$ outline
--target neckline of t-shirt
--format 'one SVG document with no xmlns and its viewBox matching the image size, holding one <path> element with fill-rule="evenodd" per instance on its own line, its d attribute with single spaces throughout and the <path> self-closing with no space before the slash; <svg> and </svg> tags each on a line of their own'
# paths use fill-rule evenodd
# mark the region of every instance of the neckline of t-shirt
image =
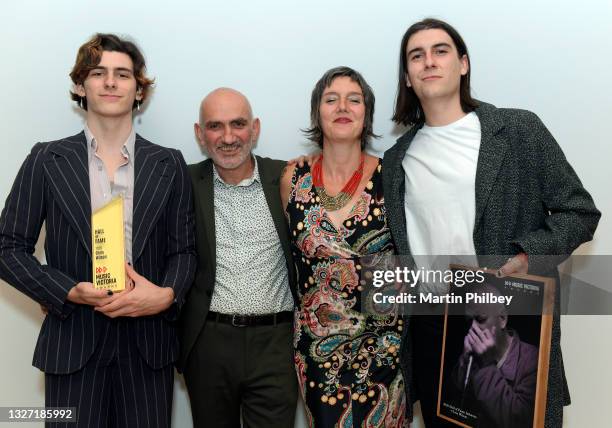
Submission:
<svg viewBox="0 0 612 428">
<path fill-rule="evenodd" d="M 427 131 L 444 131 L 453 129 L 464 125 L 468 122 L 472 121 L 475 116 L 476 118 L 476 112 L 471 112 L 457 120 L 446 125 L 438 126 L 430 126 L 426 124 L 423 125 L 422 130 Z"/>
</svg>

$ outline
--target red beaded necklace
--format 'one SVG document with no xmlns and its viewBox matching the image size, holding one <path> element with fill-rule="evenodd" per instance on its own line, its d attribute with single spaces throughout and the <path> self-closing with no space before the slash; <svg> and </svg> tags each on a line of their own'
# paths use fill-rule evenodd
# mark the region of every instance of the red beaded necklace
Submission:
<svg viewBox="0 0 612 428">
<path fill-rule="evenodd" d="M 334 211 L 343 207 L 351 200 L 361 181 L 363 174 L 364 161 L 365 157 L 362 152 L 359 165 L 349 180 L 337 195 L 332 197 L 327 194 L 324 187 L 323 178 L 323 154 L 313 166 L 311 171 L 313 184 L 319 196 L 321 202 L 327 211 Z"/>
</svg>

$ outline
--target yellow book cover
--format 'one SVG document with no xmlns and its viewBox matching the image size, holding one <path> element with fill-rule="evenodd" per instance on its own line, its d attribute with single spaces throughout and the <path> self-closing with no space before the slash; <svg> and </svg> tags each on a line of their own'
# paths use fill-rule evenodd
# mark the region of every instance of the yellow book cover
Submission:
<svg viewBox="0 0 612 428">
<path fill-rule="evenodd" d="M 92 235 L 93 282 L 95 288 L 116 291 L 121 291 L 125 289 L 125 247 L 123 201 L 123 197 L 117 197 L 93 213 L 91 225 Z"/>
</svg>

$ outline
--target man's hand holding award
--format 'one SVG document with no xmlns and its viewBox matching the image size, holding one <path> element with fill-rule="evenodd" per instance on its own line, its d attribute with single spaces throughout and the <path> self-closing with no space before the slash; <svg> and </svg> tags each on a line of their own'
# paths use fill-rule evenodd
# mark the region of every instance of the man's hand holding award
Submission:
<svg viewBox="0 0 612 428">
<path fill-rule="evenodd" d="M 125 267 L 128 277 L 133 281 L 133 286 L 128 286 L 125 291 L 121 293 L 117 293 L 104 302 L 104 306 L 97 306 L 94 310 L 99 311 L 112 318 L 122 316 L 137 317 L 157 314 L 167 309 L 174 302 L 174 292 L 172 288 L 168 287 L 160 287 L 154 284 L 136 272 L 131 265 L 126 264 Z"/>
<path fill-rule="evenodd" d="M 92 240 L 92 258 L 93 282 L 79 282 L 68 292 L 67 299 L 74 303 L 95 306 L 101 306 L 109 303 L 114 292 L 124 290 L 126 282 L 125 273 L 125 248 L 123 202 L 123 198 L 117 197 L 93 213 L 91 220 Z"/>
<path fill-rule="evenodd" d="M 168 287 L 159 287 L 137 273 L 125 259 L 125 245 L 123 203 L 123 198 L 119 197 L 114 199 L 92 214 L 92 242 L 93 282 L 80 282 L 69 291 L 67 298 L 74 303 L 94 306 L 95 310 L 113 318 L 122 316 L 135 317 L 153 315 L 166 310 L 174 301 L 174 291 Z"/>
</svg>

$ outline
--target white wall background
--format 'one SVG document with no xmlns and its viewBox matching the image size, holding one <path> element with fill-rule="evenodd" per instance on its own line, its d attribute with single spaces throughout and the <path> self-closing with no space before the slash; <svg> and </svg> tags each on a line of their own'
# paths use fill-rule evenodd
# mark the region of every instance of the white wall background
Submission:
<svg viewBox="0 0 612 428">
<path fill-rule="evenodd" d="M 146 53 L 150 74 L 156 77 L 156 88 L 150 104 L 135 122 L 137 132 L 159 144 L 181 149 L 188 162 L 198 162 L 202 157 L 192 131 L 200 99 L 217 86 L 232 86 L 246 93 L 263 125 L 257 153 L 278 158 L 291 158 L 309 149 L 298 129 L 308 126 L 310 89 L 326 69 L 346 64 L 362 72 L 377 94 L 375 130 L 383 136 L 372 148 L 380 153 L 391 146 L 401 131 L 394 129 L 390 121 L 396 86 L 398 47 L 403 32 L 412 22 L 431 15 L 449 21 L 463 34 L 471 53 L 474 94 L 479 98 L 501 106 L 528 108 L 540 114 L 604 214 L 594 241 L 579 248 L 581 254 L 612 254 L 612 200 L 609 187 L 612 183 L 612 146 L 608 129 L 612 115 L 610 76 L 612 68 L 612 4 L 608 0 L 575 2 L 519 0 L 508 1 L 335 1 L 311 0 L 307 2 L 269 0 L 260 2 L 183 0 L 174 2 L 132 1 L 25 1 L 3 3 L 0 31 L 0 175 L 0 198 L 3 202 L 20 165 L 34 143 L 71 135 L 82 129 L 82 117 L 69 100 L 69 72 L 79 46 L 95 32 L 115 32 L 133 37 Z M 564 357 L 574 404 L 566 410 L 565 427 L 609 427 L 612 374 L 608 361 L 612 346 L 609 336 L 612 318 L 567 316 L 562 320 Z M 4 283 L 0 287 L 0 406 L 42 405 L 44 401 L 44 375 L 29 365 L 42 317 L 37 305 Z M 174 420 L 178 427 L 191 427 L 188 402 L 182 378 L 176 378 Z"/>
</svg>

